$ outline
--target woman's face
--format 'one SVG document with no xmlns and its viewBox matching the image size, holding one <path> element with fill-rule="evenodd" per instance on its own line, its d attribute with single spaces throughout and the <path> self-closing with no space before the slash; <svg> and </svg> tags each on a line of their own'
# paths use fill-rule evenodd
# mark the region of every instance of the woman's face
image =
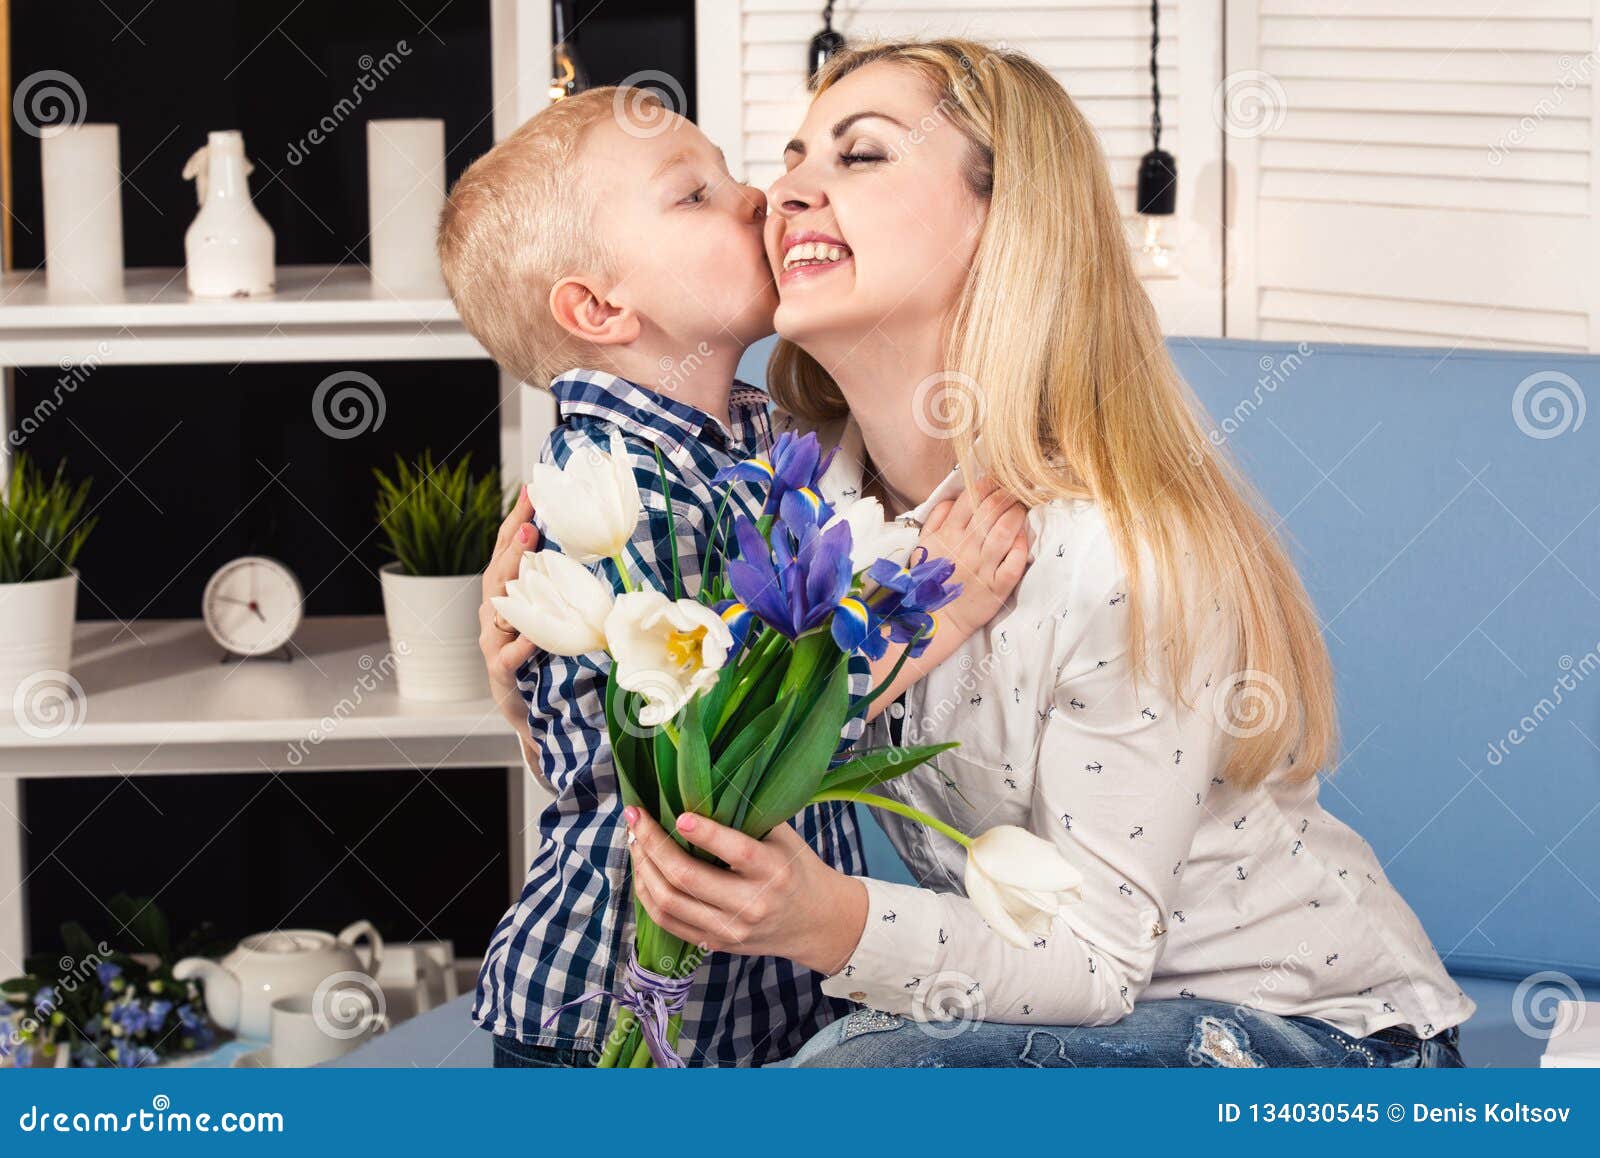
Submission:
<svg viewBox="0 0 1600 1158">
<path fill-rule="evenodd" d="M 769 188 L 765 243 L 780 295 L 774 324 L 778 333 L 815 353 L 843 342 L 845 352 L 877 328 L 891 341 L 916 338 L 940 327 L 957 300 L 971 264 L 987 212 L 987 203 L 971 190 L 965 175 L 972 146 L 947 116 L 926 80 L 904 65 L 880 61 L 853 72 L 818 96 L 785 154 L 787 172 Z"/>
</svg>

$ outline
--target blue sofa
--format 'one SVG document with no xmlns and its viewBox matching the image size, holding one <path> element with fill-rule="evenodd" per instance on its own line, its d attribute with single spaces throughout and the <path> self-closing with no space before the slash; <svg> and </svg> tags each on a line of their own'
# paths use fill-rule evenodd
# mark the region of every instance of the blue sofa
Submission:
<svg viewBox="0 0 1600 1158">
<path fill-rule="evenodd" d="M 1555 995 L 1600 1000 L 1600 452 L 1600 425 L 1581 422 L 1584 391 L 1600 396 L 1600 357 L 1173 339 L 1171 351 L 1224 441 L 1281 519 L 1327 634 L 1337 671 L 1345 757 L 1323 788 L 1324 804 L 1368 838 L 1478 1011 L 1462 1031 L 1462 1054 L 1470 1066 L 1537 1066 Z M 469 1029 L 464 998 L 350 1055 L 353 1064 L 487 1064 L 488 1036 Z M 871 871 L 892 879 L 908 879 L 898 859 L 874 827 L 868 852 Z M 759 383 L 768 345 L 747 354 L 742 376 Z"/>
</svg>

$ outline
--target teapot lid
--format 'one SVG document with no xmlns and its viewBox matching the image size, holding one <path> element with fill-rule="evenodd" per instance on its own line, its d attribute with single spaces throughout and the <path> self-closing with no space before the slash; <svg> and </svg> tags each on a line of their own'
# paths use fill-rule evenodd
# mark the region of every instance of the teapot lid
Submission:
<svg viewBox="0 0 1600 1158">
<path fill-rule="evenodd" d="M 311 930 L 275 930 L 245 937 L 239 944 L 240 948 L 255 952 L 288 954 L 313 951 L 323 948 L 333 942 L 334 938 L 328 933 Z"/>
</svg>

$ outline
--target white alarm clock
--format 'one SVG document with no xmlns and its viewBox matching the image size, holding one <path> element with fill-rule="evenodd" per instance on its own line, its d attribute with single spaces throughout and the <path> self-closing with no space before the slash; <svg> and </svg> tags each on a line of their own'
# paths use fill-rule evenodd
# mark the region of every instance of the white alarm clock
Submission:
<svg viewBox="0 0 1600 1158">
<path fill-rule="evenodd" d="M 299 626 L 302 616 L 303 590 L 293 573 L 280 561 L 264 556 L 244 556 L 224 564 L 209 580 L 202 595 L 202 615 L 207 630 L 218 644 L 233 654 L 250 657 L 266 655 L 283 647 Z"/>
</svg>

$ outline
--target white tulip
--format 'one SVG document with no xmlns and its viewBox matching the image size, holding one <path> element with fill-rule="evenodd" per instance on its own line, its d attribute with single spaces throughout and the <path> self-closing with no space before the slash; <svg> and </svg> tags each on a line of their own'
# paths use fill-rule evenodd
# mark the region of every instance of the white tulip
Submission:
<svg viewBox="0 0 1600 1158">
<path fill-rule="evenodd" d="M 844 521 L 851 527 L 852 542 L 851 555 L 853 572 L 861 572 L 881 557 L 903 565 L 918 541 L 919 529 L 914 525 L 885 519 L 881 503 L 875 498 L 863 498 L 835 505 L 836 512 L 823 529 Z"/>
<path fill-rule="evenodd" d="M 614 430 L 609 437 L 610 454 L 594 449 L 574 453 L 563 468 L 544 462 L 534 465 L 528 486 L 530 497 L 548 535 L 570 556 L 583 565 L 618 555 L 631 538 L 642 511 L 636 480 L 621 436 Z"/>
<path fill-rule="evenodd" d="M 524 551 L 516 578 L 507 582 L 505 595 L 491 597 L 491 604 L 518 632 L 552 655 L 575 656 L 606 649 L 604 624 L 614 602 L 610 583 L 557 550 Z"/>
<path fill-rule="evenodd" d="M 619 686 L 644 696 L 639 722 L 648 728 L 660 725 L 673 718 L 693 696 L 713 686 L 733 644 L 732 632 L 718 613 L 691 599 L 673 600 L 656 590 L 642 590 L 617 596 L 604 627 Z"/>
<path fill-rule="evenodd" d="M 1024 948 L 1049 932 L 1052 920 L 1064 904 L 1082 900 L 1082 876 L 1051 842 L 1017 826 L 1000 826 L 981 833 L 968 847 L 964 884 L 968 896 L 987 923 L 1008 943 Z"/>
</svg>

